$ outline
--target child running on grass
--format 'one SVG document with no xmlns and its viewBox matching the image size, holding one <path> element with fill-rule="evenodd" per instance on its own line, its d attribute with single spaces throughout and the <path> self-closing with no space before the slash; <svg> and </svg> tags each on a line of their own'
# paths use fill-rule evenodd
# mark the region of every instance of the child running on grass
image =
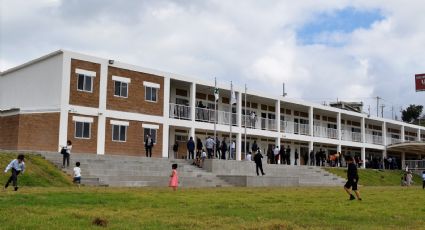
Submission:
<svg viewBox="0 0 425 230">
<path fill-rule="evenodd" d="M 12 174 L 8 180 L 4 187 L 4 189 L 5 191 L 11 182 L 14 187 L 14 191 L 18 191 L 17 178 L 19 174 L 24 172 L 25 168 L 24 157 L 25 156 L 21 154 L 19 155 L 18 155 L 17 159 L 12 160 L 6 168 L 4 172 L 5 173 L 7 173 L 8 170 L 12 169 Z"/>
<path fill-rule="evenodd" d="M 352 195 L 351 191 L 351 187 L 355 193 L 357 197 L 358 200 L 361 201 L 360 194 L 358 190 L 357 185 L 359 178 L 357 171 L 357 168 L 353 158 L 352 157 L 348 157 L 346 161 L 347 161 L 348 165 L 347 176 L 347 181 L 344 187 L 345 190 L 350 197 L 350 200 L 354 200 L 356 198 Z"/>
<path fill-rule="evenodd" d="M 178 186 L 178 178 L 177 169 L 178 165 L 176 164 L 172 164 L 172 172 L 170 176 L 169 188 L 170 187 L 172 187 L 174 191 L 176 191 Z"/>
<path fill-rule="evenodd" d="M 74 170 L 74 175 L 73 182 L 77 184 L 78 186 L 79 187 L 80 187 L 81 181 L 81 175 L 80 162 L 76 162 L 76 167 L 74 167 L 73 172 Z"/>
</svg>

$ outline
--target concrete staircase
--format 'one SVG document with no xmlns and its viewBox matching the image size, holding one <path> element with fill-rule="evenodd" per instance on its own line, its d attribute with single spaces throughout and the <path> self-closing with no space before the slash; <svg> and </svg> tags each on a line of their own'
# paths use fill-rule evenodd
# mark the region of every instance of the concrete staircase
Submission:
<svg viewBox="0 0 425 230">
<path fill-rule="evenodd" d="M 69 175 L 73 174 L 72 170 L 76 161 L 80 162 L 80 166 L 82 173 L 82 184 L 88 185 L 99 186 L 128 187 L 164 187 L 168 186 L 169 178 L 171 171 L 171 166 L 174 162 L 178 164 L 179 181 L 179 186 L 184 187 L 227 187 L 232 185 L 213 174 L 191 165 L 187 160 L 178 160 L 162 158 L 151 158 L 128 156 L 100 155 L 88 154 L 72 154 L 69 168 L 62 169 L 62 155 L 57 153 L 43 153 L 44 158 L 50 161 Z"/>
<path fill-rule="evenodd" d="M 179 187 L 221 187 L 238 186 L 247 187 L 272 186 L 276 187 L 287 186 L 341 186 L 345 183 L 344 179 L 327 172 L 319 167 L 305 166 L 271 165 L 264 163 L 263 166 L 266 175 L 258 177 L 255 171 L 255 162 L 208 159 L 204 162 L 204 168 L 202 169 L 192 165 L 190 161 L 180 159 L 152 158 L 129 156 L 99 155 L 89 154 L 71 154 L 70 168 L 62 169 L 62 155 L 57 153 L 41 153 L 44 157 L 68 174 L 72 175 L 72 170 L 78 160 L 81 164 L 80 166 L 82 173 L 82 184 L 97 186 L 130 187 L 164 187 L 168 186 L 170 172 L 172 163 L 178 163 L 179 183 Z"/>
</svg>

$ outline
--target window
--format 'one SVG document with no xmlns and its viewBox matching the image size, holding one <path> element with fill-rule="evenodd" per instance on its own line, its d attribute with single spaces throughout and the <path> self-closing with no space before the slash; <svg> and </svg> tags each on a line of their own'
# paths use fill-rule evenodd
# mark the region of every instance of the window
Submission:
<svg viewBox="0 0 425 230">
<path fill-rule="evenodd" d="M 146 135 L 150 135 L 150 137 L 151 137 L 154 144 L 156 144 L 156 131 L 158 130 L 149 128 L 144 128 L 144 139 L 146 139 Z"/>
<path fill-rule="evenodd" d="M 157 102 L 157 88 L 146 86 L 145 87 L 145 99 L 146 101 Z"/>
<path fill-rule="evenodd" d="M 93 86 L 92 81 L 93 77 L 88 75 L 82 74 L 78 74 L 78 79 L 77 88 L 79 91 L 92 92 L 93 90 Z"/>
<path fill-rule="evenodd" d="M 119 97 L 123 97 L 127 98 L 128 96 L 128 83 L 117 81 L 115 81 L 115 86 L 114 95 Z"/>
<path fill-rule="evenodd" d="M 90 134 L 91 126 L 89 122 L 77 122 L 79 121 L 75 122 L 75 138 L 88 139 L 90 139 Z"/>
<path fill-rule="evenodd" d="M 127 126 L 123 125 L 112 125 L 112 139 L 113 141 L 124 142 L 126 141 L 126 136 Z"/>
</svg>

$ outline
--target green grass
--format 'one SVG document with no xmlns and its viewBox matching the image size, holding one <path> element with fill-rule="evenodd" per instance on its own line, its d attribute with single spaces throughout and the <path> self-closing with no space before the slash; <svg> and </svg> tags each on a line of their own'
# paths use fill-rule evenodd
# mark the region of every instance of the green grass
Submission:
<svg viewBox="0 0 425 230">
<path fill-rule="evenodd" d="M 64 187 L 72 185 L 71 178 L 59 170 L 51 163 L 41 157 L 41 156 L 29 154 L 25 154 L 25 161 L 26 169 L 24 173 L 18 176 L 18 186 L 25 186 L 50 187 Z M 11 160 L 16 159 L 17 154 L 13 153 L 0 153 L 0 183 L 4 184 L 7 181 L 11 174 L 10 171 L 5 175 L 4 170 Z"/>
<path fill-rule="evenodd" d="M 419 187 L 361 187 L 362 201 L 347 201 L 348 197 L 340 187 L 330 188 L 228 188 L 206 189 L 182 189 L 175 192 L 165 188 L 153 189 L 95 188 L 88 187 L 76 188 L 25 188 L 18 192 L 9 191 L 0 193 L 0 229 L 102 229 L 92 225 L 92 220 L 98 217 L 108 221 L 108 229 L 423 229 L 425 225 L 425 206 L 425 192 Z"/>
<path fill-rule="evenodd" d="M 398 170 L 387 170 L 365 169 L 358 169 L 359 179 L 359 184 L 366 186 L 400 186 L 401 177 L 404 171 Z M 347 168 L 324 168 L 325 170 L 346 179 L 347 172 Z M 413 180 L 415 185 L 422 185 L 422 180 L 420 176 L 414 174 Z"/>
</svg>

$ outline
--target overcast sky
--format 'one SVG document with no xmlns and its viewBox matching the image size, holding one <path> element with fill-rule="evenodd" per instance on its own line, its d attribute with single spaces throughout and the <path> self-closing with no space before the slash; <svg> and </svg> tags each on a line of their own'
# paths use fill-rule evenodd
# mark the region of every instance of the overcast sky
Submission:
<svg viewBox="0 0 425 230">
<path fill-rule="evenodd" d="M 280 95 L 282 82 L 286 83 L 288 97 L 317 102 L 341 100 L 360 101 L 365 102 L 365 112 L 370 104 L 372 113 L 376 115 L 376 96 L 382 97 L 387 117 L 391 117 L 391 106 L 397 111 L 409 104 L 425 104 L 425 93 L 416 93 L 414 89 L 414 73 L 425 73 L 425 4 L 423 0 L 361 0 L 351 1 L 341 0 L 253 1 L 211 0 L 197 1 L 183 0 L 177 1 L 155 0 L 150 1 L 76 0 L 0 0 L 0 71 L 4 70 L 61 48 L 121 61 L 137 65 L 213 81 L 214 77 L 223 82 L 234 82 L 241 87 L 246 83 L 249 89 L 266 92 L 273 95 Z"/>
</svg>

